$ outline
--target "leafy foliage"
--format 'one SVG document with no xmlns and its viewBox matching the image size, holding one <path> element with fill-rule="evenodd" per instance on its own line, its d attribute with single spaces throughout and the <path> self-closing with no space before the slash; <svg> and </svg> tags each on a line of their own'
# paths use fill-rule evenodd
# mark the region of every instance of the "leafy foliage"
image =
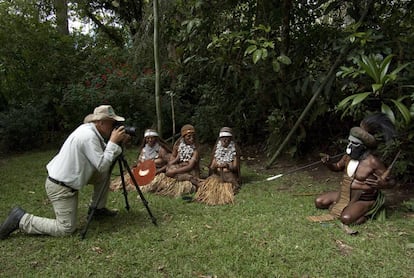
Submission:
<svg viewBox="0 0 414 278">
<path fill-rule="evenodd" d="M 408 107 L 404 104 L 404 100 L 409 100 L 409 95 L 397 94 L 393 91 L 399 91 L 398 88 L 392 88 L 393 83 L 397 83 L 398 73 L 410 64 L 407 63 L 402 65 L 389 72 L 389 70 L 393 55 L 389 55 L 383 59 L 378 55 L 376 56 L 372 55 L 368 57 L 362 54 L 361 58 L 356 61 L 358 68 L 348 67 L 341 67 L 341 71 L 336 74 L 344 78 L 349 76 L 355 79 L 363 75 L 369 76 L 372 80 L 371 86 L 372 90 L 368 92 L 357 93 L 349 96 L 342 100 L 338 105 L 338 109 L 343 110 L 345 115 L 348 109 L 359 104 L 365 100 L 369 101 L 369 97 L 380 100 L 379 101 L 381 112 L 386 113 L 394 122 L 396 117 L 394 111 L 390 108 L 390 104 L 393 104 L 404 120 L 405 125 L 409 124 L 411 120 L 411 116 Z M 371 110 L 379 110 L 379 107 L 373 106 Z M 346 89 L 350 85 L 346 85 L 342 88 Z M 387 90 L 385 86 L 392 87 Z M 411 107 L 413 104 L 408 103 Z"/>
<path fill-rule="evenodd" d="M 255 1 L 251 0 L 213 1 L 188 0 L 170 1 L 160 0 L 160 17 L 161 105 L 164 118 L 162 134 L 172 134 L 172 113 L 177 127 L 189 122 L 195 125 L 203 142 L 212 141 L 219 127 L 230 124 L 244 144 L 265 143 L 270 154 L 290 130 L 321 84 L 326 84 L 300 126 L 295 138 L 284 151 L 296 156 L 320 148 L 327 148 L 327 141 L 337 142 L 347 132 L 346 128 L 362 119 L 368 112 L 383 111 L 394 117 L 401 131 L 412 135 L 412 85 L 413 65 L 406 65 L 414 56 L 413 18 L 410 13 L 414 6 L 413 1 L 339 1 Z M 92 24 L 90 34 L 73 32 L 68 36 L 61 36 L 57 30 L 53 1 L 29 1 L 13 0 L 0 3 L 0 38 L 4 43 L 0 48 L 0 109 L 3 115 L 32 103 L 41 102 L 47 114 L 42 118 L 53 118 L 43 128 L 53 132 L 65 134 L 75 127 L 94 106 L 103 103 L 110 103 L 139 129 L 154 125 L 153 9 L 151 1 L 70 1 L 71 16 Z M 342 62 L 345 78 L 324 80 L 328 71 L 338 56 L 350 43 L 353 47 L 348 58 L 355 63 Z M 365 10 L 369 11 L 363 21 L 359 21 Z M 372 56 L 371 53 L 380 53 L 382 57 Z M 345 110 L 337 111 L 338 103 Z M 339 112 L 345 112 L 341 120 Z M 172 92 L 171 96 L 162 92 Z"/>
<path fill-rule="evenodd" d="M 25 151 L 41 147 L 46 142 L 50 142 L 51 138 L 55 139 L 52 133 L 54 130 L 50 129 L 51 117 L 47 110 L 47 105 L 40 102 L 29 103 L 18 108 L 12 108 L 5 112 L 0 112 L 0 150 L 0 154 L 6 150 L 12 149 L 15 151 Z"/>
<path fill-rule="evenodd" d="M 339 76 L 345 78 L 346 82 L 343 87 L 344 90 L 349 90 L 352 94 L 343 99 L 338 105 L 338 109 L 343 111 L 342 115 L 348 115 L 356 110 L 363 111 L 367 110 L 374 111 L 380 111 L 386 114 L 392 120 L 403 135 L 396 138 L 394 145 L 394 151 L 399 148 L 406 151 L 400 159 L 394 172 L 398 177 L 406 176 L 405 179 L 409 180 L 408 174 L 414 165 L 411 161 L 413 149 L 410 142 L 405 139 L 407 134 L 409 139 L 414 136 L 413 125 L 411 119 L 414 115 L 410 110 L 412 111 L 414 107 L 412 85 L 407 85 L 403 84 L 404 79 L 399 76 L 403 76 L 403 70 L 413 65 L 406 63 L 392 69 L 391 64 L 393 55 L 389 55 L 384 58 L 380 55 L 372 55 L 368 56 L 362 55 L 354 60 L 357 68 L 343 66 L 337 74 Z M 363 92 L 367 88 L 371 88 L 371 91 Z"/>
</svg>

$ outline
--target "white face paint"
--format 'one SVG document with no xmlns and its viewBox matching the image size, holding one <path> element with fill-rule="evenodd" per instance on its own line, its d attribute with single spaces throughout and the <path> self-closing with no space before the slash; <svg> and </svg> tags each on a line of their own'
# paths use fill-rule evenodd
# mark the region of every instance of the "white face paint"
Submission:
<svg viewBox="0 0 414 278">
<path fill-rule="evenodd" d="M 357 159 L 362 155 L 365 150 L 365 147 L 362 141 L 355 137 L 351 135 L 350 134 L 348 140 L 349 142 L 346 149 L 346 153 L 352 157 L 353 159 Z"/>
</svg>

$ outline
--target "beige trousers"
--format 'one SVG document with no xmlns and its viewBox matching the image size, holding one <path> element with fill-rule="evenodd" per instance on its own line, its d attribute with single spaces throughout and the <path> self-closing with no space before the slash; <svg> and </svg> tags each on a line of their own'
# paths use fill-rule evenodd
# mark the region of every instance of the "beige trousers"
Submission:
<svg viewBox="0 0 414 278">
<path fill-rule="evenodd" d="M 56 218 L 54 219 L 46 218 L 37 216 L 27 213 L 21 218 L 19 225 L 20 229 L 29 234 L 41 234 L 55 236 L 63 236 L 72 234 L 76 230 L 77 222 L 78 200 L 78 191 L 72 189 L 67 187 L 56 184 L 47 179 L 46 178 L 45 187 L 47 195 L 53 206 Z M 109 183 L 109 179 L 106 179 L 104 174 L 93 178 L 91 183 L 95 185 L 90 207 L 96 206 L 97 208 L 101 208 L 105 207 L 108 195 Z M 100 200 L 98 200 L 102 187 L 106 187 L 103 192 Z"/>
</svg>

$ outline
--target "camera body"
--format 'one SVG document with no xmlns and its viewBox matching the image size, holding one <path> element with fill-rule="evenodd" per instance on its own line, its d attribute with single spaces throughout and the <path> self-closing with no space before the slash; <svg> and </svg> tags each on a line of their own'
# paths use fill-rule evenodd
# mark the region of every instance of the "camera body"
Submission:
<svg viewBox="0 0 414 278">
<path fill-rule="evenodd" d="M 131 126 L 124 126 L 125 128 L 125 133 L 131 136 L 136 136 L 136 128 Z"/>
<path fill-rule="evenodd" d="M 127 126 L 125 125 L 121 122 L 115 122 L 114 127 L 114 129 L 116 129 L 120 127 L 120 126 L 124 126 L 125 133 L 131 136 L 136 136 L 136 128 L 132 126 Z"/>
</svg>

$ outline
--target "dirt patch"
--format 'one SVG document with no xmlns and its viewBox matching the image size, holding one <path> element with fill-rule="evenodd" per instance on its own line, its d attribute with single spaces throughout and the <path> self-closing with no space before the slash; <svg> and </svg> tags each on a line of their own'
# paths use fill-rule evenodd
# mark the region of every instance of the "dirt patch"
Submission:
<svg viewBox="0 0 414 278">
<path fill-rule="evenodd" d="M 279 174 L 285 174 L 297 169 L 304 168 L 299 171 L 308 173 L 317 184 L 336 183 L 339 185 L 342 178 L 342 174 L 332 172 L 319 162 L 319 157 L 316 155 L 311 155 L 301 159 L 297 160 L 287 157 L 278 158 L 270 167 L 266 167 L 270 159 L 266 156 L 264 151 L 259 147 L 252 147 L 242 151 L 243 155 L 241 159 L 243 163 L 255 172 L 265 175 L 272 176 Z M 414 202 L 414 183 L 410 183 L 402 184 L 397 182 L 396 186 L 390 189 L 386 189 L 382 190 L 386 196 L 386 206 L 393 209 L 400 207 L 403 202 L 410 200 Z M 308 165 L 312 165 L 310 167 L 303 167 Z"/>
</svg>

